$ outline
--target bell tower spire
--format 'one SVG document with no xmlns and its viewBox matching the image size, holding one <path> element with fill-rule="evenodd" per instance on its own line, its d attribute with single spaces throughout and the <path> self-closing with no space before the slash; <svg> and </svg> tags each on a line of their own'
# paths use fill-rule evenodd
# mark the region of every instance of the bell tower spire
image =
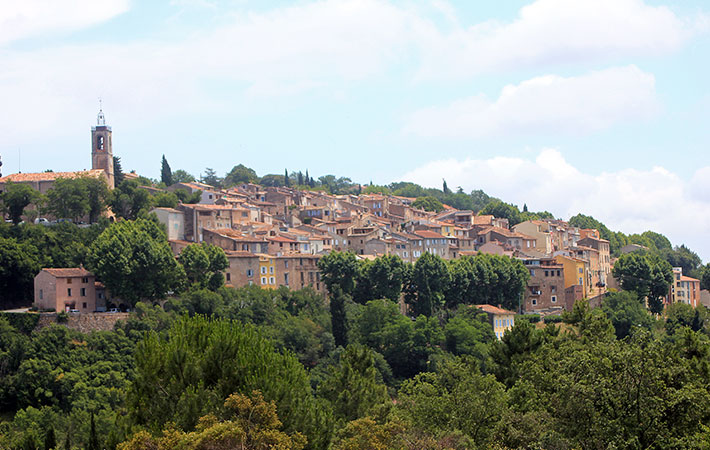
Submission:
<svg viewBox="0 0 710 450">
<path fill-rule="evenodd" d="M 114 173 L 113 164 L 112 141 L 112 132 L 111 127 L 106 125 L 105 116 L 102 107 L 102 99 L 99 98 L 99 104 L 100 108 L 97 117 L 97 125 L 91 128 L 92 140 L 92 169 L 99 169 L 105 171 L 107 178 L 107 182 L 110 189 L 114 189 Z"/>
</svg>

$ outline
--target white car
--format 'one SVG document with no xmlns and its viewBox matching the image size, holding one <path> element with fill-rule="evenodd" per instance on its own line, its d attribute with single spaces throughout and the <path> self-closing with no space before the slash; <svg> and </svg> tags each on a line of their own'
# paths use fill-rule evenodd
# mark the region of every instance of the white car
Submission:
<svg viewBox="0 0 710 450">
<path fill-rule="evenodd" d="M 34 224 L 50 225 L 50 221 L 49 220 L 45 218 L 39 217 L 34 220 Z"/>
</svg>

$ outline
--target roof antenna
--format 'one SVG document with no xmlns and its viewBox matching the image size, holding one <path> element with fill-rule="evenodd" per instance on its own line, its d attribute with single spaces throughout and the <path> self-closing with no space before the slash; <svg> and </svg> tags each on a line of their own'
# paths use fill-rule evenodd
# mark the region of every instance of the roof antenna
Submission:
<svg viewBox="0 0 710 450">
<path fill-rule="evenodd" d="M 21 150 L 18 146 L 18 173 L 22 173 L 21 170 Z"/>
</svg>

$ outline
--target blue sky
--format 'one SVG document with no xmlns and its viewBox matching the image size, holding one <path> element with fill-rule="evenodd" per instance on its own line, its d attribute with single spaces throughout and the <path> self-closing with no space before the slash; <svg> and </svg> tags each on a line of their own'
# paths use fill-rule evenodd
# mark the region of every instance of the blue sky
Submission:
<svg viewBox="0 0 710 450">
<path fill-rule="evenodd" d="M 564 219 L 578 212 L 590 213 L 611 227 L 630 233 L 653 229 L 667 234 L 675 244 L 686 243 L 708 260 L 710 248 L 705 237 L 710 225 L 710 164 L 708 160 L 710 97 L 710 8 L 702 1 L 667 2 L 632 0 L 552 0 L 489 2 L 345 0 L 312 2 L 176 0 L 171 1 L 77 0 L 66 2 L 27 0 L 0 7 L 0 149 L 6 174 L 17 171 L 19 148 L 23 171 L 74 170 L 89 167 L 89 140 L 100 97 L 114 134 L 114 153 L 122 158 L 124 168 L 157 178 L 163 153 L 172 165 L 197 175 L 209 166 L 222 174 L 241 162 L 261 174 L 308 169 L 312 175 L 343 174 L 357 181 L 383 183 L 404 179 L 438 187 L 442 179 L 467 191 L 478 188 L 517 204 L 550 211 Z"/>
</svg>

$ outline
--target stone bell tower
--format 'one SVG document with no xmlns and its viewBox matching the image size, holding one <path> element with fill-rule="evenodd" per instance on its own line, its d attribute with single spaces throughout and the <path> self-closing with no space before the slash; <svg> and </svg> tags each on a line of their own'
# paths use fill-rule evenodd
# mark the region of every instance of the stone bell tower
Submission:
<svg viewBox="0 0 710 450">
<path fill-rule="evenodd" d="M 114 171 L 112 147 L 112 134 L 111 127 L 106 125 L 105 117 L 101 107 L 97 117 L 97 125 L 93 127 L 91 131 L 92 137 L 92 169 L 100 169 L 105 171 L 107 176 L 107 182 L 110 189 L 114 189 Z"/>
</svg>

